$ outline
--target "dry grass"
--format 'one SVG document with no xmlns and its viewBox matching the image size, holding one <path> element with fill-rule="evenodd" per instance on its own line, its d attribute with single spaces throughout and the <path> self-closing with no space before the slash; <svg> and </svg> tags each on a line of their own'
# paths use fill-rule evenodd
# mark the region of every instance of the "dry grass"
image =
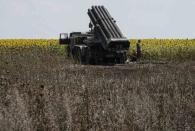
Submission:
<svg viewBox="0 0 195 131">
<path fill-rule="evenodd" d="M 191 131 L 195 128 L 194 123 L 195 106 L 194 99 L 195 62 L 172 63 L 164 64 L 131 64 L 123 66 L 86 66 L 74 65 L 61 54 L 59 54 L 54 51 L 50 51 L 37 48 L 15 50 L 9 49 L 0 51 L 0 130 L 5 131 L 46 131 L 50 130 L 57 131 L 71 130 L 75 131 L 80 130 L 94 130 L 117 131 L 121 130 L 126 131 L 140 131 L 144 130 L 149 131 L 159 131 L 163 130 L 168 131 Z"/>
</svg>

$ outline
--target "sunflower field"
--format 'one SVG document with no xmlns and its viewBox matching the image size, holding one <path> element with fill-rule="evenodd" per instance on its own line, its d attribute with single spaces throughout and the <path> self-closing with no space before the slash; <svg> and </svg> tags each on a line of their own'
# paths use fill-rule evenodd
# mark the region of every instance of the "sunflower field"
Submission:
<svg viewBox="0 0 195 131">
<path fill-rule="evenodd" d="M 35 46 L 40 47 L 45 47 L 47 48 L 52 46 L 56 46 L 58 44 L 57 42 L 59 41 L 52 39 L 47 39 L 49 40 L 43 39 L 3 39 L 1 40 L 0 41 L 0 45 L 1 47 L 14 48 L 27 48 Z"/>
<path fill-rule="evenodd" d="M 23 50 L 30 50 L 30 52 L 44 52 L 51 53 L 64 54 L 65 52 L 65 47 L 59 45 L 58 40 L 54 39 L 3 39 L 1 40 L 0 41 L 0 50 L 5 52 L 6 51 L 11 51 L 18 52 L 22 53 Z"/>
<path fill-rule="evenodd" d="M 185 39 L 187 40 L 181 39 L 143 39 L 145 40 L 141 40 L 142 56 L 143 59 L 164 60 L 183 60 L 188 59 L 195 60 L 195 40 L 191 40 Z M 130 55 L 132 56 L 136 54 L 136 45 L 138 40 L 137 40 L 133 39 L 135 40 L 130 40 L 131 46 L 130 51 Z"/>
<path fill-rule="evenodd" d="M 194 60 L 195 58 L 195 40 L 189 39 L 191 40 L 185 39 L 143 39 L 141 41 L 142 55 L 142 59 L 157 60 L 181 60 L 190 59 Z M 23 49 L 41 50 L 46 51 L 56 52 L 60 54 L 64 54 L 65 52 L 65 47 L 60 45 L 59 46 L 58 40 L 54 39 L 3 39 L 1 40 L 0 41 L 0 51 L 4 50 L 4 51 L 8 49 L 16 50 L 20 50 L 21 53 Z M 136 44 L 138 40 L 134 39 L 130 40 L 130 57 L 135 55 L 136 53 Z"/>
</svg>

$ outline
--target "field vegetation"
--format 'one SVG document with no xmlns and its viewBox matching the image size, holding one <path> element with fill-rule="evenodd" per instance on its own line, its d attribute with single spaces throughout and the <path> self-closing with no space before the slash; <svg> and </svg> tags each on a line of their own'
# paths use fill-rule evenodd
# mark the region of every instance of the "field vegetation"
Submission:
<svg viewBox="0 0 195 131">
<path fill-rule="evenodd" d="M 89 130 L 94 131 L 98 130 L 109 131 L 189 131 L 193 131 L 195 127 L 194 125 L 195 109 L 194 95 L 195 81 L 195 40 L 142 40 L 143 59 L 136 63 L 130 63 L 125 65 L 107 66 L 77 65 L 73 64 L 71 60 L 66 57 L 65 47 L 59 46 L 57 40 L 0 40 L 0 130 L 5 131 L 65 131 Z M 134 55 L 136 40 L 131 40 L 132 45 L 130 56 Z M 148 59 L 148 62 L 141 62 Z M 157 61 L 167 61 L 160 63 Z"/>
<path fill-rule="evenodd" d="M 184 60 L 188 59 L 193 60 L 195 59 L 195 40 L 193 39 L 145 39 L 141 41 L 142 51 L 142 57 L 145 61 L 145 59 L 150 60 Z M 66 51 L 64 47 L 65 46 L 61 46 L 58 44 L 58 40 L 52 39 L 48 40 L 42 39 L 4 39 L 5 40 L 0 40 L 0 48 L 18 49 L 29 48 L 36 48 L 50 50 L 57 51 L 57 52 L 62 54 Z M 131 41 L 130 39 L 131 46 L 129 54 L 131 56 L 135 56 L 137 39 L 132 39 Z"/>
<path fill-rule="evenodd" d="M 174 60 L 182 60 L 191 59 L 195 60 L 195 40 L 181 39 L 145 39 L 141 41 L 142 51 L 143 56 L 142 54 L 143 59 L 158 60 L 169 60 L 167 61 Z M 131 47 L 132 47 L 130 51 L 132 55 L 134 55 L 136 50 L 136 46 L 137 40 L 131 40 Z"/>
</svg>

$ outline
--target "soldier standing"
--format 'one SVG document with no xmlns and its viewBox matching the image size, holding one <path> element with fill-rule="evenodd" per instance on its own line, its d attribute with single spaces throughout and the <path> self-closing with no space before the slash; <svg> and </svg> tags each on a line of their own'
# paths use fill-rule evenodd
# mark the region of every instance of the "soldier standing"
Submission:
<svg viewBox="0 0 195 131">
<path fill-rule="evenodd" d="M 141 40 L 138 40 L 137 44 L 136 45 L 136 54 L 137 60 L 141 58 L 141 51 L 142 53 L 141 48 Z"/>
</svg>

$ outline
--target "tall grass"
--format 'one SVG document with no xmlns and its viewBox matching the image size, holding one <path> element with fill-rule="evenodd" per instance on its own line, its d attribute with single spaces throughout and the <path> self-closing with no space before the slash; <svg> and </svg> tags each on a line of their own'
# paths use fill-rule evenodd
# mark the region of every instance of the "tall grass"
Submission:
<svg viewBox="0 0 195 131">
<path fill-rule="evenodd" d="M 122 66 L 82 66 L 73 64 L 61 54 L 55 51 L 38 48 L 25 48 L 0 50 L 0 130 L 17 130 L 21 131 L 48 130 L 58 131 L 71 130 L 104 130 L 108 131 L 129 130 L 142 131 L 140 130 L 153 131 L 162 130 L 181 131 L 188 130 L 190 131 L 194 129 L 194 87 L 195 73 L 193 61 L 175 64 L 171 63 L 162 65 L 160 64 L 133 64 Z"/>
</svg>

